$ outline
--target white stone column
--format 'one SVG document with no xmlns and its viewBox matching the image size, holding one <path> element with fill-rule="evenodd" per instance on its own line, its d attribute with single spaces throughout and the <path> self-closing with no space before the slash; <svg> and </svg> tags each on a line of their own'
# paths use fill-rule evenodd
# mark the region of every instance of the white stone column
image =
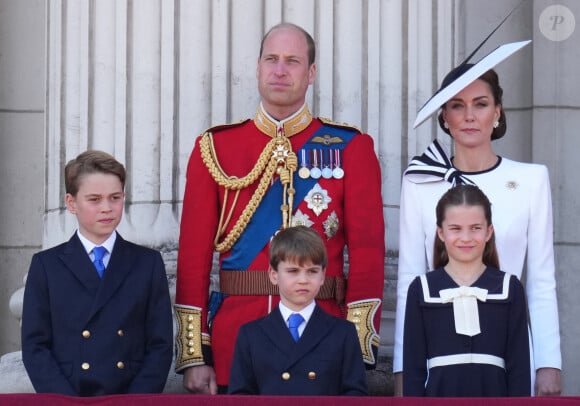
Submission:
<svg viewBox="0 0 580 406">
<path fill-rule="evenodd" d="M 408 109 L 415 110 L 415 103 L 401 102 L 405 80 L 414 76 L 401 61 L 406 47 L 404 30 L 405 14 L 418 23 L 409 28 L 409 34 L 430 25 L 432 15 L 412 2 L 408 10 L 405 2 L 373 0 L 366 2 L 320 0 L 316 2 L 306 1 L 182 1 L 57 0 L 49 2 L 47 132 L 47 202 L 43 246 L 48 247 L 68 239 L 76 227 L 76 219 L 64 209 L 63 166 L 84 149 L 95 148 L 110 152 L 125 165 L 128 171 L 126 209 L 120 231 L 125 238 L 163 250 L 171 280 L 175 270 L 180 214 L 187 162 L 196 136 L 209 126 L 252 116 L 259 101 L 255 72 L 260 40 L 266 30 L 281 21 L 293 21 L 311 32 L 318 45 L 318 77 L 307 97 L 314 113 L 359 126 L 373 136 L 383 169 L 389 248 L 396 251 L 398 190 L 402 163 L 400 150 L 407 123 L 401 118 Z M 431 46 L 430 38 L 418 36 L 410 49 L 420 51 Z M 392 334 L 388 328 L 382 335 L 386 346 L 392 344 Z"/>
<path fill-rule="evenodd" d="M 404 62 L 405 54 L 430 47 L 430 37 L 421 37 L 415 34 L 430 25 L 432 16 L 414 2 L 374 0 L 362 2 L 323 0 L 313 2 L 309 0 L 180 1 L 158 0 L 87 0 L 69 1 L 55 0 L 48 3 L 47 191 L 43 246 L 49 247 L 67 240 L 76 228 L 76 219 L 64 209 L 63 168 L 67 161 L 89 148 L 106 150 L 126 165 L 128 175 L 126 186 L 126 209 L 119 231 L 127 239 L 159 249 L 163 252 L 171 285 L 174 281 L 181 208 L 187 162 L 197 135 L 212 125 L 234 122 L 252 116 L 259 102 L 256 78 L 256 67 L 261 37 L 270 27 L 282 21 L 297 23 L 311 33 L 317 43 L 318 76 L 306 98 L 313 113 L 358 126 L 374 138 L 382 169 L 388 248 L 393 251 L 386 264 L 388 281 L 381 333 L 382 351 L 389 353 L 393 342 L 394 290 L 398 228 L 398 196 L 401 168 L 407 163 L 400 151 L 406 149 L 407 122 L 417 109 L 403 89 L 415 77 L 413 64 Z M 405 32 L 407 20 L 418 22 Z M 412 31 L 417 37 L 415 42 L 406 41 Z M 430 61 L 431 53 L 422 57 Z"/>
<path fill-rule="evenodd" d="M 174 2 L 155 0 L 137 2 L 109 0 L 97 1 L 51 1 L 49 5 L 47 133 L 47 204 L 43 246 L 48 247 L 68 239 L 76 227 L 76 219 L 64 210 L 63 168 L 67 161 L 87 149 L 99 149 L 109 152 L 125 165 L 128 173 L 126 184 L 126 210 L 119 231 L 125 238 L 169 252 L 176 250 L 178 231 L 179 172 L 174 170 L 179 145 L 173 113 L 176 99 L 175 82 L 175 15 Z"/>
</svg>

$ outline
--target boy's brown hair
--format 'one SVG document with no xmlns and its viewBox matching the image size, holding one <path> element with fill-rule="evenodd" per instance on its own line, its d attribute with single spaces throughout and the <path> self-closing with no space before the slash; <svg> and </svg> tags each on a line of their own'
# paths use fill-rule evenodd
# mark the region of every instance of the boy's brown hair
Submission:
<svg viewBox="0 0 580 406">
<path fill-rule="evenodd" d="M 76 197 L 80 186 L 81 179 L 86 175 L 97 173 L 108 174 L 114 175 L 118 177 L 124 189 L 125 184 L 126 172 L 124 166 L 111 155 L 105 152 L 96 150 L 89 150 L 80 154 L 74 159 L 70 160 L 66 165 L 64 171 L 66 193 Z"/>
<path fill-rule="evenodd" d="M 285 261 L 297 262 L 300 266 L 309 261 L 314 265 L 319 265 L 325 270 L 328 261 L 326 248 L 322 239 L 316 231 L 305 226 L 296 226 L 290 227 L 280 231 L 275 235 L 270 244 L 269 256 L 270 266 L 276 271 L 280 262 Z"/>
</svg>

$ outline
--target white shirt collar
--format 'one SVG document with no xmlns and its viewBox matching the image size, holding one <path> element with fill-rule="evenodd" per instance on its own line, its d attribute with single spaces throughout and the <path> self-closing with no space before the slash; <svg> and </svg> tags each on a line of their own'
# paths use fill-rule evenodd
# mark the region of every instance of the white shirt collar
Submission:
<svg viewBox="0 0 580 406">
<path fill-rule="evenodd" d="M 98 245 L 92 242 L 82 235 L 82 233 L 77 228 L 77 234 L 88 255 L 92 252 L 93 248 L 97 246 L 102 246 L 106 248 L 109 255 L 111 254 L 117 237 L 117 232 L 115 231 L 110 235 L 108 239 L 103 242 L 102 244 Z"/>
<path fill-rule="evenodd" d="M 288 323 L 288 319 L 291 314 L 296 313 L 301 314 L 305 321 L 305 322 L 301 325 L 305 327 L 311 317 L 317 303 L 313 300 L 309 305 L 299 311 L 294 311 L 290 309 L 281 302 L 279 304 L 279 308 L 283 318 L 287 325 Z"/>
</svg>

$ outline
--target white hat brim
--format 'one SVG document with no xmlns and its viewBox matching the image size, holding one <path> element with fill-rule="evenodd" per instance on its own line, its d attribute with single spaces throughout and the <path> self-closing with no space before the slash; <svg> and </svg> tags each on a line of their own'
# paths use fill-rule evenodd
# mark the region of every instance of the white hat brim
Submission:
<svg viewBox="0 0 580 406">
<path fill-rule="evenodd" d="M 416 128 L 434 113 L 438 111 L 441 106 L 486 72 L 494 67 L 520 49 L 531 42 L 531 40 L 510 43 L 500 46 L 491 52 L 443 89 L 437 93 L 423 105 L 423 106 L 418 112 L 412 128 Z"/>
</svg>

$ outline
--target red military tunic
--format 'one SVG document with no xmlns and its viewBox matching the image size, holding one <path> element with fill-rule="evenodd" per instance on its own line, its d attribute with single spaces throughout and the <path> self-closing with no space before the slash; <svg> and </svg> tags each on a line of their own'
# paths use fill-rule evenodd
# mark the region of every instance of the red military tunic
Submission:
<svg viewBox="0 0 580 406">
<path fill-rule="evenodd" d="M 205 145 L 198 137 L 188 165 L 182 216 L 177 269 L 176 312 L 178 321 L 176 367 L 178 372 L 191 366 L 213 363 L 219 385 L 227 385 L 237 332 L 241 325 L 265 315 L 278 304 L 279 295 L 227 295 L 214 316 L 210 332 L 207 325 L 210 276 L 215 245 L 216 233 L 221 220 L 225 227 L 225 235 L 233 229 L 240 218 L 254 213 L 246 207 L 256 202 L 255 193 L 261 178 L 241 188 L 238 196 L 236 190 L 226 191 L 215 179 L 226 179 L 230 182 L 239 182 L 258 168 L 260 159 L 275 159 L 262 153 L 276 134 L 276 123 L 264 113 L 261 108 L 254 119 L 229 126 L 216 127 L 210 130 L 213 142 Z M 335 299 L 316 299 L 320 306 L 331 314 L 346 316 L 356 324 L 366 364 L 374 364 L 379 341 L 380 308 L 384 281 L 384 227 L 381 192 L 381 176 L 371 137 L 356 130 L 356 134 L 342 152 L 340 164 L 344 172 L 344 178 L 317 179 L 317 196 L 310 192 L 308 197 L 299 203 L 294 213 L 293 221 L 308 225 L 318 231 L 325 241 L 329 258 L 326 274 L 328 285 L 336 276 L 340 282 L 343 276 L 344 248 L 348 248 L 349 268 L 345 301 L 340 306 Z M 290 141 L 292 150 L 300 157 L 301 147 L 324 125 L 320 119 L 313 118 L 305 107 L 283 123 L 284 134 Z M 269 244 L 267 241 L 256 257 L 247 261 L 250 265 L 243 272 L 267 271 L 269 263 Z M 283 217 L 279 207 L 284 203 L 280 194 L 280 204 L 270 215 L 278 217 L 282 228 Z M 231 252 L 227 250 L 220 254 L 220 264 Z M 295 172 L 293 178 L 294 184 L 303 181 Z M 321 205 L 314 201 L 322 196 L 324 200 Z"/>
</svg>

